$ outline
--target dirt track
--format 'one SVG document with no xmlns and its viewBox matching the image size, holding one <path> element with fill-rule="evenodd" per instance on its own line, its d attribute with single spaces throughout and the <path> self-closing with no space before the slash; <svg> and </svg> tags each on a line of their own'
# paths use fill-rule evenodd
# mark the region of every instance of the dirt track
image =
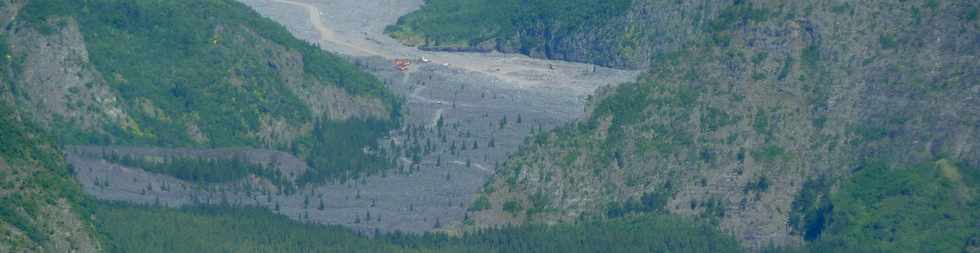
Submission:
<svg viewBox="0 0 980 253">
<path fill-rule="evenodd" d="M 376 55 L 388 58 L 393 58 L 390 56 L 381 54 L 381 53 L 370 49 L 361 47 L 352 43 L 348 43 L 338 39 L 334 31 L 329 28 L 321 21 L 322 19 L 320 10 L 316 7 L 308 3 L 285 0 L 270 0 L 274 2 L 298 6 L 304 8 L 310 20 L 310 23 L 319 35 L 319 42 L 329 42 L 338 44 L 363 54 L 368 55 Z"/>
<path fill-rule="evenodd" d="M 241 0 L 245 3 L 257 8 L 261 12 L 279 12 L 270 3 L 292 6 L 303 10 L 309 20 L 306 28 L 319 35 L 312 38 L 327 50 L 354 56 L 380 56 L 388 59 L 401 58 L 417 59 L 421 57 L 431 59 L 434 64 L 447 64 L 451 67 L 492 76 L 511 85 L 522 88 L 554 88 L 571 91 L 576 95 L 590 94 L 599 85 L 621 83 L 635 78 L 636 72 L 616 70 L 585 64 L 535 59 L 521 55 L 493 53 L 456 53 L 423 51 L 402 45 L 383 34 L 383 28 L 389 24 L 393 23 L 402 15 L 421 6 L 422 1 L 416 0 L 401 1 L 383 0 L 338 0 L 328 1 L 306 0 Z"/>
</svg>

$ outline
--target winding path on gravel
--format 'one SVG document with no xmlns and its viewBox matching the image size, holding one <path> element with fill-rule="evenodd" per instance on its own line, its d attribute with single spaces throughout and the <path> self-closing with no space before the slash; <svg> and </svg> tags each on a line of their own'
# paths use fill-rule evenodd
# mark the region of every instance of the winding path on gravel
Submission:
<svg viewBox="0 0 980 253">
<path fill-rule="evenodd" d="M 334 31 L 324 24 L 320 9 L 312 4 L 287 0 L 271 0 L 269 1 L 297 6 L 305 9 L 310 20 L 310 23 L 320 36 L 319 40 L 322 42 L 327 42 L 350 48 L 356 51 L 370 55 L 380 56 L 389 59 L 397 57 L 351 43 L 345 41 L 339 38 Z M 487 71 L 456 62 L 453 66 L 459 68 L 464 69 L 468 71 L 479 72 L 492 75 L 502 80 L 515 81 L 521 81 L 510 77 L 502 75 L 499 72 Z M 433 61 L 448 63 L 449 60 L 435 55 L 428 55 L 427 58 L 433 58 Z"/>
<path fill-rule="evenodd" d="M 424 51 L 414 48 L 400 45 L 394 46 L 385 46 L 369 37 L 360 38 L 356 36 L 367 35 L 366 31 L 355 36 L 348 34 L 346 40 L 324 21 L 323 10 L 315 4 L 294 0 L 266 0 L 272 2 L 290 5 L 304 9 L 312 27 L 319 35 L 320 44 L 327 43 L 336 45 L 366 56 L 378 56 L 389 59 L 426 57 L 436 64 L 442 64 L 450 67 L 488 75 L 511 84 L 517 87 L 525 88 L 542 86 L 552 88 L 559 88 L 577 95 L 584 95 L 591 94 L 598 85 L 619 83 L 631 80 L 636 76 L 637 72 L 633 71 L 611 70 L 615 73 L 607 82 L 600 81 L 587 73 L 595 69 L 593 65 L 552 60 L 530 58 L 526 56 L 494 53 L 457 53 L 430 51 Z M 359 44 L 357 40 L 363 40 L 364 44 Z M 373 41 L 379 45 L 370 44 L 369 41 Z"/>
<path fill-rule="evenodd" d="M 472 162 L 469 164 L 473 167 L 478 169 L 489 173 L 493 173 L 493 171 L 487 168 L 483 165 L 478 163 Z M 466 162 L 462 161 L 455 160 L 450 162 L 451 163 L 459 165 L 466 165 Z"/>
<path fill-rule="evenodd" d="M 422 96 L 421 95 L 422 91 L 427 88 L 424 86 L 415 89 L 410 95 L 410 97 L 417 100 L 421 102 L 433 104 L 446 105 L 451 104 L 451 102 L 441 100 L 433 99 Z"/>
<path fill-rule="evenodd" d="M 316 7 L 308 3 L 298 2 L 287 0 L 270 0 L 274 2 L 297 6 L 305 9 L 310 20 L 310 23 L 320 36 L 319 41 L 324 43 L 324 41 L 344 46 L 369 55 L 378 55 L 387 58 L 391 58 L 391 57 L 384 55 L 377 51 L 362 47 L 342 40 L 337 37 L 335 32 L 328 27 L 322 22 L 321 11 Z"/>
</svg>

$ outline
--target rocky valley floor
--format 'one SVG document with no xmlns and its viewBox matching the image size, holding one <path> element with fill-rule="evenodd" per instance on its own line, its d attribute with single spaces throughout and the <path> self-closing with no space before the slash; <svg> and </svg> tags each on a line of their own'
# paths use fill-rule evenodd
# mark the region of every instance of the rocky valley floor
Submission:
<svg viewBox="0 0 980 253">
<path fill-rule="evenodd" d="M 176 178 L 111 163 L 103 159 L 106 153 L 143 156 L 208 158 L 242 156 L 249 162 L 271 164 L 284 173 L 292 176 L 305 170 L 306 164 L 286 153 L 253 149 L 220 149 L 214 150 L 117 147 L 75 147 L 70 149 L 68 157 L 86 191 L 100 199 L 173 206 L 197 202 L 264 206 L 295 219 L 314 223 L 346 225 L 360 231 L 409 231 L 454 230 L 467 216 L 467 209 L 474 197 L 494 171 L 532 132 L 548 130 L 581 117 L 586 99 L 598 87 L 632 81 L 639 72 L 604 68 L 586 64 L 534 59 L 525 56 L 495 53 L 465 53 L 431 52 L 403 46 L 382 33 L 385 27 L 423 4 L 422 0 L 399 1 L 389 0 L 240 0 L 262 14 L 284 25 L 296 36 L 319 45 L 325 50 L 348 56 L 350 60 L 379 77 L 387 86 L 405 98 L 407 110 L 403 129 L 395 132 L 385 142 L 400 147 L 423 145 L 431 148 L 420 157 L 400 157 L 398 166 L 383 173 L 352 181 L 302 187 L 293 194 L 272 194 L 267 190 L 255 190 L 269 185 L 253 177 L 237 181 L 200 187 Z M 405 71 L 398 70 L 392 63 L 397 58 L 413 62 Z"/>
</svg>

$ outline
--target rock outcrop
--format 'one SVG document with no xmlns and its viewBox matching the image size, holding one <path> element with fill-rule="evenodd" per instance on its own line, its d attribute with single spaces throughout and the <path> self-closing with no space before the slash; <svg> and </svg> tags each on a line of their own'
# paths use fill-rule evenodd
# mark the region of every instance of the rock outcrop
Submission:
<svg viewBox="0 0 980 253">
<path fill-rule="evenodd" d="M 496 209 L 479 213 L 477 221 L 492 222 L 501 216 L 512 222 L 568 222 L 584 216 L 607 216 L 623 210 L 623 203 L 643 203 L 647 208 L 711 220 L 755 250 L 771 245 L 798 245 L 803 241 L 801 228 L 789 222 L 805 185 L 826 178 L 831 186 L 871 163 L 900 167 L 947 159 L 958 161 L 973 170 L 980 168 L 980 70 L 977 63 L 979 23 L 976 17 L 977 3 L 968 1 L 796 3 L 761 1 L 739 1 L 735 3 L 635 1 L 629 26 L 640 27 L 643 42 L 636 47 L 649 57 L 649 73 L 636 82 L 598 92 L 587 120 L 530 139 L 525 148 L 510 160 L 483 193 Z M 508 202 L 525 209 L 505 211 Z M 570 46 L 563 50 L 589 50 Z"/>
</svg>

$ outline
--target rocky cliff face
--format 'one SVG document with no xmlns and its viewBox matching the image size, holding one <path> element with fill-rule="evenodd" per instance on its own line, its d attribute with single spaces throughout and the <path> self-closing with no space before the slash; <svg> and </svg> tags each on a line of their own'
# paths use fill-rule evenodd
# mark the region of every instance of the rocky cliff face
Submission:
<svg viewBox="0 0 980 253">
<path fill-rule="evenodd" d="M 158 86 L 170 86 L 167 79 L 184 80 L 176 82 L 214 82 L 218 85 L 236 88 L 245 92 L 225 92 L 230 94 L 185 94 L 199 91 L 184 87 L 200 84 L 179 84 L 168 93 L 185 100 L 210 98 L 220 102 L 239 95 L 249 96 L 265 109 L 257 113 L 247 112 L 212 114 L 202 108 L 194 108 L 201 102 L 183 101 L 188 108 L 178 110 L 165 99 L 158 98 L 144 88 L 129 88 L 124 86 L 148 86 L 152 80 L 112 63 L 124 63 L 128 60 L 110 59 L 102 51 L 111 49 L 95 35 L 86 36 L 84 30 L 94 33 L 99 32 L 98 18 L 85 17 L 88 27 L 81 28 L 76 14 L 64 13 L 44 14 L 55 7 L 39 6 L 27 11 L 34 21 L 11 22 L 5 35 L 10 38 L 10 55 L 14 65 L 20 68 L 12 74 L 13 94 L 26 105 L 20 107 L 34 115 L 45 125 L 68 125 L 74 132 L 65 135 L 102 136 L 111 142 L 130 142 L 122 139 L 152 139 L 168 135 L 163 128 L 154 129 L 154 123 L 185 130 L 177 138 L 187 138 L 199 144 L 229 143 L 217 136 L 214 117 L 239 118 L 247 121 L 258 120 L 261 124 L 246 126 L 239 131 L 234 127 L 220 131 L 236 129 L 246 142 L 258 142 L 269 147 L 281 146 L 310 131 L 310 119 L 345 121 L 351 118 L 388 119 L 392 114 L 391 102 L 375 96 L 351 93 L 309 71 L 309 61 L 301 50 L 289 47 L 294 45 L 263 36 L 245 22 L 230 20 L 207 27 L 213 47 L 206 49 L 228 61 L 212 63 L 215 69 L 228 67 L 218 77 L 205 77 L 182 68 L 183 61 L 172 62 L 173 77 L 160 77 Z M 285 83 L 281 101 L 268 101 L 270 83 Z M 139 34 L 132 32 L 130 36 L 159 40 L 182 40 L 157 34 Z M 291 106 L 292 111 L 306 114 L 288 119 L 274 109 Z M 138 50 L 130 58 L 138 58 L 157 48 L 135 47 L 114 50 Z M 138 64 L 148 69 L 157 68 L 156 64 L 170 59 L 153 58 Z M 91 59 L 88 43 L 97 43 L 98 59 Z M 298 97 L 302 105 L 290 105 L 292 96 Z M 185 110 L 199 111 L 195 113 L 180 112 Z M 170 54 L 181 54 L 178 48 Z M 271 80 L 263 80 L 268 72 Z M 193 51 L 196 42 L 190 42 Z M 151 75 L 158 71 L 147 70 Z M 131 17 L 135 23 L 139 17 Z M 130 32 L 124 29 L 115 32 Z M 199 31 L 184 31 L 191 34 Z"/>
<path fill-rule="evenodd" d="M 14 57 L 20 70 L 15 70 L 13 80 L 20 84 L 12 86 L 12 93 L 21 98 L 25 106 L 20 107 L 34 116 L 44 125 L 69 124 L 83 130 L 103 132 L 106 125 L 119 126 L 127 130 L 134 126 L 133 118 L 121 109 L 121 104 L 115 92 L 109 89 L 103 75 L 92 67 L 83 38 L 76 21 L 70 18 L 55 18 L 48 21 L 54 24 L 58 24 L 60 28 L 43 34 L 37 30 L 24 27 L 18 27 L 10 32 L 10 55 Z"/>
<path fill-rule="evenodd" d="M 589 110 L 591 115 L 577 124 L 532 138 L 484 190 L 494 209 L 480 212 L 476 221 L 491 222 L 487 217 L 505 218 L 515 222 L 567 222 L 583 216 L 607 216 L 631 209 L 655 210 L 710 219 L 755 250 L 770 245 L 792 245 L 802 243 L 802 228 L 790 222 L 800 201 L 800 189 L 826 178 L 831 186 L 872 162 L 904 167 L 944 159 L 960 161 L 973 171 L 980 167 L 980 71 L 977 61 L 980 22 L 976 17 L 978 4 L 970 1 L 876 2 L 834 2 L 790 3 L 766 1 L 737 1 L 733 3 L 636 1 L 624 25 L 640 29 L 635 51 L 618 59 L 628 63 L 633 55 L 641 55 L 638 66 L 649 56 L 650 73 L 636 82 L 600 91 Z M 566 50 L 584 50 L 579 46 L 562 46 Z"/>
<path fill-rule="evenodd" d="M 471 51 L 495 51 L 524 54 L 534 57 L 593 63 L 599 65 L 622 68 L 643 69 L 649 68 L 654 58 L 686 47 L 687 42 L 702 33 L 700 28 L 703 23 L 718 15 L 719 11 L 733 3 L 729 1 L 673 1 L 620 0 L 599 2 L 591 1 L 496 1 L 467 0 L 463 1 L 431 1 L 418 12 L 404 17 L 395 25 L 388 28 L 388 33 L 404 43 L 430 50 Z"/>
<path fill-rule="evenodd" d="M 525 27 L 511 36 L 495 39 L 492 43 L 484 42 L 476 45 L 503 52 L 525 54 L 535 57 L 590 63 L 611 67 L 637 69 L 647 69 L 656 56 L 685 48 L 687 40 L 701 32 L 697 28 L 699 23 L 731 3 L 716 1 L 686 1 L 682 2 L 630 0 L 630 7 L 612 15 L 607 19 L 581 26 L 544 19 L 535 21 L 534 25 Z"/>
<path fill-rule="evenodd" d="M 12 73 L 6 71 L 13 67 L 12 55 L 17 51 L 8 44 L 8 40 L 18 40 L 5 32 L 0 35 L 2 45 L 0 71 L 4 72 L 0 79 L 0 209 L 0 251 L 7 252 L 99 252 L 102 247 L 91 224 L 83 215 L 77 203 L 81 193 L 69 175 L 69 168 L 43 131 L 38 131 L 30 121 L 26 120 L 16 111 L 12 92 Z M 19 10 L 23 5 L 23 1 L 0 1 L 0 25 L 7 27 L 15 18 Z M 81 79 L 86 77 L 75 71 L 76 75 L 59 77 L 41 76 L 40 84 L 45 84 L 56 78 L 69 79 L 74 78 Z M 81 57 L 77 55 L 69 56 L 71 49 L 59 56 L 48 54 L 42 57 L 60 58 Z M 49 46 L 58 42 L 43 41 L 42 46 Z M 38 73 L 19 73 L 25 76 L 30 76 Z M 72 81 L 66 81 L 70 86 Z"/>
</svg>

